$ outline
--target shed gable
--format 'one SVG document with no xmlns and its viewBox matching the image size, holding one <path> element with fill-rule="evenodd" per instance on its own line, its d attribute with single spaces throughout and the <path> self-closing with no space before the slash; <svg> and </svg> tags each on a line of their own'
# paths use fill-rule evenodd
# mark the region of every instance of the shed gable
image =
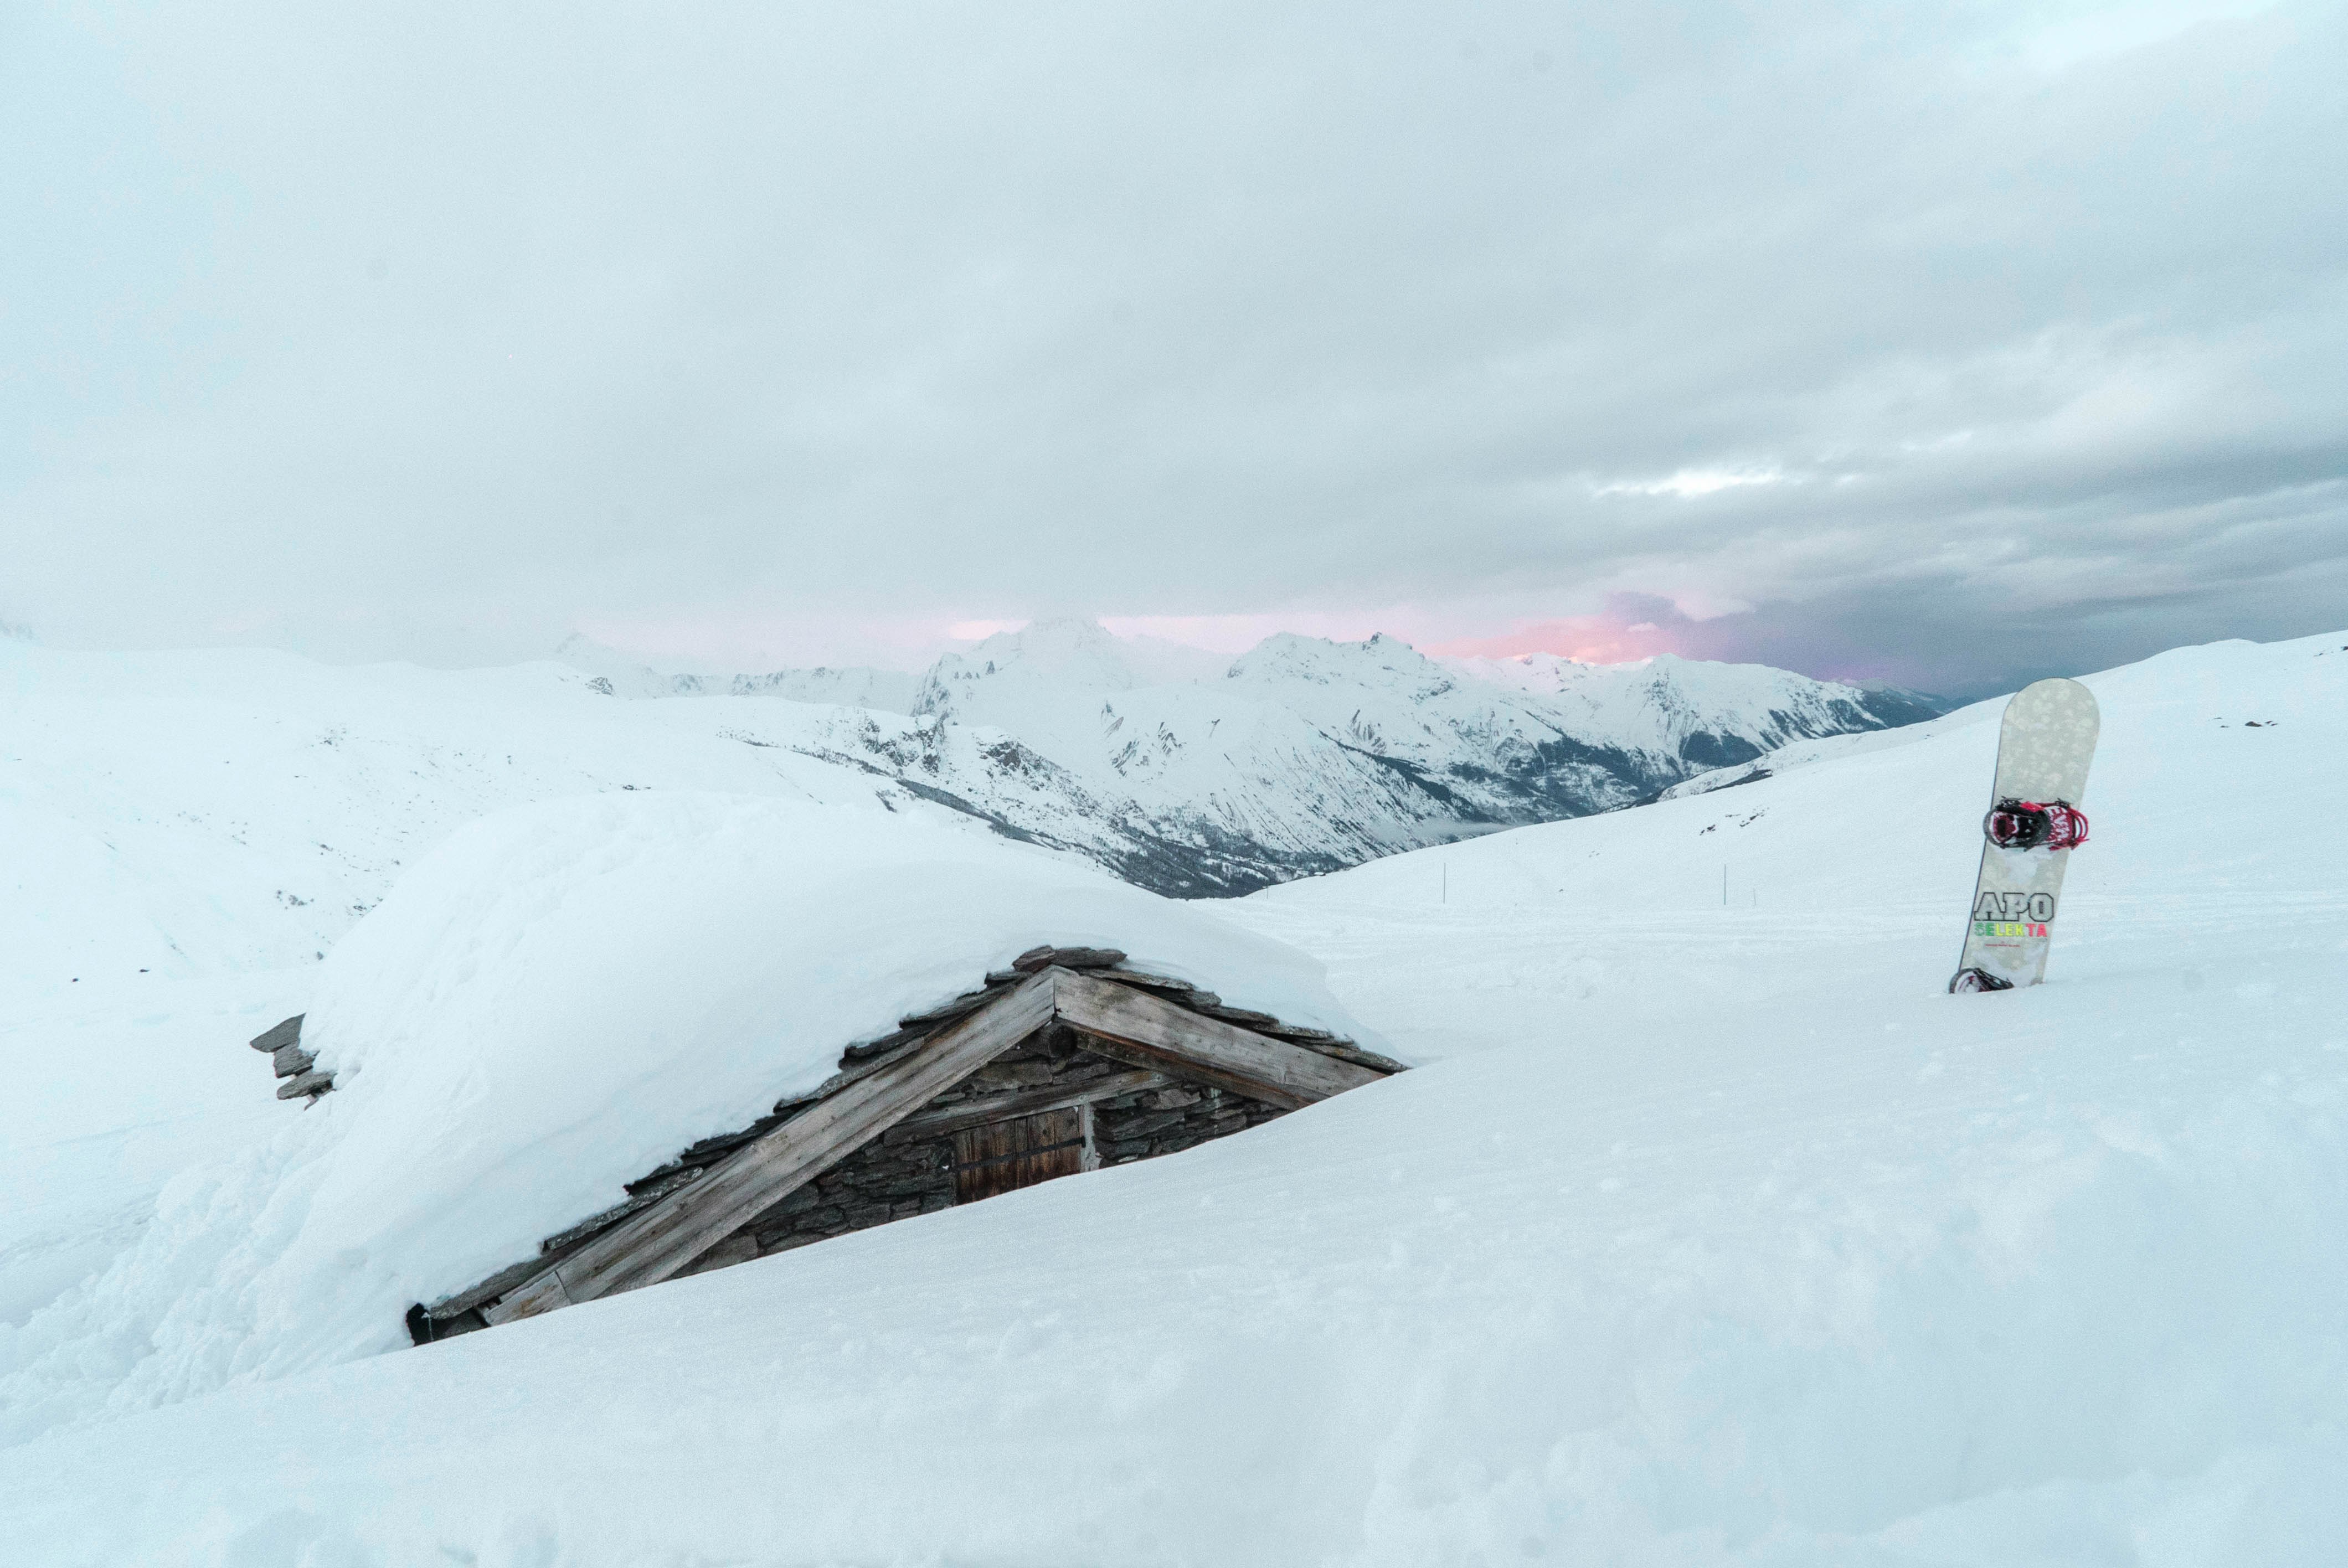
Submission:
<svg viewBox="0 0 2348 1568">
<path fill-rule="evenodd" d="M 1089 1169 L 1169 1153 L 1267 1122 L 1292 1110 L 1402 1069 L 1329 1032 L 1285 1025 L 1270 1015 L 1232 1008 L 1184 981 L 1128 968 L 1114 949 L 1034 948 L 976 990 L 903 1020 L 893 1034 L 844 1051 L 839 1072 L 813 1093 L 785 1101 L 748 1128 L 692 1145 L 671 1163 L 627 1184 L 627 1200 L 548 1239 L 531 1258 L 407 1317 L 418 1343 L 955 1205 Z"/>
</svg>

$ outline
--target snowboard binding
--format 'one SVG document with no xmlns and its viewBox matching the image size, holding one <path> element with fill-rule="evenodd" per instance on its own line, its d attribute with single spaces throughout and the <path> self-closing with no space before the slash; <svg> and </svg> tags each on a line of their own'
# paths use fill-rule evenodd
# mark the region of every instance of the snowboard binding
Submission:
<svg viewBox="0 0 2348 1568">
<path fill-rule="evenodd" d="M 1982 968 L 1973 967 L 1962 969 L 1950 980 L 1948 989 L 1951 994 L 1964 994 L 2013 989 L 2013 982 L 1993 974 Z"/>
<path fill-rule="evenodd" d="M 2001 848 L 2026 850 L 2040 847 L 2068 850 L 2088 841 L 2089 824 L 2085 815 L 2065 801 L 2042 803 L 2009 797 L 1999 801 L 1983 820 L 1983 833 L 1990 843 Z"/>
</svg>

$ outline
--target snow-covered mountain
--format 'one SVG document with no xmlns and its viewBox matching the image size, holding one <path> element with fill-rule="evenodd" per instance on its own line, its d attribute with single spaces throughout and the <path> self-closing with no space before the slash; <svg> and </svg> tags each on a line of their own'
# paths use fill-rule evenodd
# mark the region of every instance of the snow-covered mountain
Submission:
<svg viewBox="0 0 2348 1568">
<path fill-rule="evenodd" d="M 878 671 L 789 671 L 758 679 L 676 678 L 573 646 L 591 671 L 552 664 L 452 672 L 391 664 L 344 669 L 263 652 L 81 653 L 0 641 L 0 832 L 13 847 L 0 914 L 0 971 L 70 981 L 92 965 L 288 964 L 322 952 L 385 893 L 401 868 L 459 824 L 504 806 L 601 790 L 714 790 L 827 800 L 881 798 L 908 812 L 945 811 L 1012 836 L 1080 854 L 1138 885 L 1180 897 L 1241 892 L 1508 825 L 1586 815 L 1649 796 L 1718 757 L 1898 722 L 1914 710 L 1778 671 L 1659 660 L 1626 667 L 1449 666 L 1385 637 L 1357 645 L 1277 637 L 1235 662 L 1064 622 L 992 640 L 888 693 Z"/>
<path fill-rule="evenodd" d="M 663 678 L 647 670 L 618 689 L 647 694 L 733 692 L 819 697 L 867 710 L 850 729 L 828 731 L 823 754 L 890 774 L 1041 841 L 1081 849 L 1141 885 L 1178 895 L 1231 894 L 1502 826 L 1578 816 L 1633 804 L 1702 771 L 1750 759 L 1793 741 L 1883 728 L 1932 716 L 1941 705 L 1917 693 L 1823 682 L 1780 670 L 1659 657 L 1630 665 L 1595 666 L 1543 655 L 1522 661 L 1435 660 L 1388 636 L 1349 644 L 1283 633 L 1234 661 L 1168 642 L 1115 637 L 1089 620 L 1043 622 L 939 659 L 903 704 L 914 724 L 892 718 L 879 671 L 787 671 L 763 676 Z"/>
<path fill-rule="evenodd" d="M 1801 739 L 1917 723 L 1944 712 L 1948 704 L 1930 695 L 1894 686 L 1822 682 L 1768 666 L 1691 661 L 1666 653 L 1627 664 L 1593 664 L 1543 653 L 1506 660 L 1470 659 L 1447 662 L 1478 680 L 1544 698 L 1579 727 L 1618 736 L 1627 744 L 1673 756 L 1693 768 L 1727 766 Z"/>
</svg>

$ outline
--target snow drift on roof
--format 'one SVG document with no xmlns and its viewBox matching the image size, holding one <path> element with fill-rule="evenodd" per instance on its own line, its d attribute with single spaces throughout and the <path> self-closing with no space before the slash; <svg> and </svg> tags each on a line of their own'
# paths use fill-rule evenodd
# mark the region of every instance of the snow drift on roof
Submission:
<svg viewBox="0 0 2348 1568">
<path fill-rule="evenodd" d="M 32 1349 L 77 1367 L 74 1341 L 94 1336 L 160 1347 L 125 1373 L 117 1402 L 136 1405 L 393 1347 L 407 1304 L 438 1297 L 535 1251 L 540 1239 L 617 1201 L 623 1184 L 701 1137 L 735 1129 L 829 1075 L 844 1045 L 890 1032 L 899 1016 L 949 999 L 1037 944 L 1117 946 L 1150 968 L 1210 985 L 1230 1001 L 1369 1040 L 1325 992 L 1318 962 L 1189 905 L 1134 889 L 1068 857 L 894 814 L 724 794 L 606 794 L 516 809 L 467 826 L 417 866 L 327 959 L 304 1034 L 338 1085 L 262 1155 L 182 1180 L 149 1235 L 113 1271 L 50 1311 Z"/>
</svg>

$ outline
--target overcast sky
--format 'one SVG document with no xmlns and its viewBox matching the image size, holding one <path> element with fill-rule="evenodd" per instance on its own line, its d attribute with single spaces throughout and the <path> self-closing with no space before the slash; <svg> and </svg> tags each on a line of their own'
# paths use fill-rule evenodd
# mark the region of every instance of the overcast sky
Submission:
<svg viewBox="0 0 2348 1568">
<path fill-rule="evenodd" d="M 1236 4 L 274 6 L 9 6 L 0 17 L 0 614 L 58 647 L 262 642 L 327 657 L 479 662 L 540 654 L 573 629 L 649 653 L 734 666 L 911 656 L 943 635 L 1057 613 L 1227 645 L 1279 627 L 1478 651 L 1744 657 L 1966 694 L 2224 635 L 2271 638 L 2348 626 L 2348 35 L 2340 5 L 1528 5 Z"/>
</svg>

